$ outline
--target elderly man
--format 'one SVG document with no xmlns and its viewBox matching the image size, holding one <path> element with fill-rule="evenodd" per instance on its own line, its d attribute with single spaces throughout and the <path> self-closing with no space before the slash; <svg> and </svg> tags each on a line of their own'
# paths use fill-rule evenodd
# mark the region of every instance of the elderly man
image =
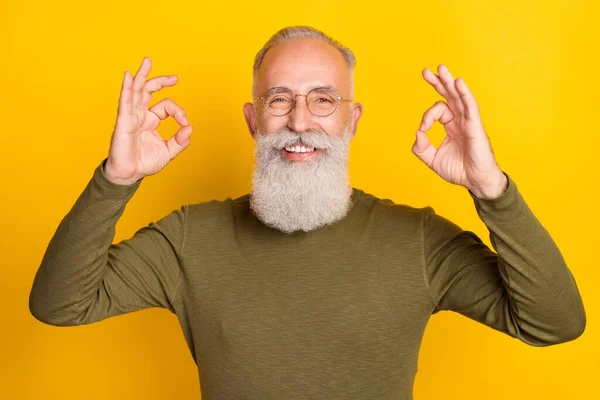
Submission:
<svg viewBox="0 0 600 400">
<path fill-rule="evenodd" d="M 455 79 L 443 64 L 436 73 L 424 69 L 423 76 L 444 99 L 425 112 L 411 151 L 447 182 L 464 186 L 473 199 L 476 212 L 488 228 L 495 253 L 476 236 L 435 213 L 431 207 L 415 208 L 375 197 L 349 185 L 347 173 L 348 148 L 364 108 L 352 100 L 354 57 L 350 50 L 313 27 L 288 27 L 276 33 L 257 54 L 254 65 L 253 103 L 244 105 L 245 120 L 256 143 L 256 163 L 252 193 L 238 198 L 186 205 L 136 232 L 132 238 L 113 244 L 115 225 L 143 178 L 156 173 L 189 145 L 192 129 L 182 108 L 168 98 L 150 107 L 152 93 L 177 82 L 176 76 L 148 77 L 152 62 L 145 58 L 135 77 L 125 72 L 116 123 L 108 156 L 95 170 L 92 178 L 53 236 L 35 279 L 30 298 L 30 310 L 39 321 L 58 326 L 86 324 L 149 307 L 165 307 L 177 315 L 199 374 L 203 399 L 411 399 L 421 338 L 431 314 L 450 309 L 534 346 L 546 346 L 576 339 L 585 330 L 585 314 L 577 286 L 555 243 L 529 209 L 511 178 L 497 166 L 474 99 L 463 79 Z M 438 149 L 430 144 L 425 133 L 436 120 L 443 124 L 448 135 Z M 166 142 L 155 131 L 160 122 L 171 115 L 182 127 Z"/>
</svg>

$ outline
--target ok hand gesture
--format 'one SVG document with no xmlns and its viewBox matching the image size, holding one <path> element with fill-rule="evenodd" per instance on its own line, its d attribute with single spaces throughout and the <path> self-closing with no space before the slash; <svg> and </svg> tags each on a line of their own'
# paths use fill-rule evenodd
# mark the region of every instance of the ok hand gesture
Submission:
<svg viewBox="0 0 600 400">
<path fill-rule="evenodd" d="M 460 78 L 455 80 L 445 65 L 439 65 L 438 70 L 438 76 L 426 68 L 423 72 L 423 77 L 446 101 L 438 101 L 424 113 L 421 124 L 416 133 L 416 139 L 412 149 L 413 153 L 429 167 L 446 181 L 455 184 L 461 185 L 472 191 L 479 198 L 494 198 L 500 196 L 506 189 L 508 181 L 497 164 L 489 141 L 480 118 L 479 109 L 475 100 L 465 82 Z M 447 134 L 438 149 L 431 144 L 425 132 L 430 129 L 435 121 L 442 123 Z"/>
<path fill-rule="evenodd" d="M 118 113 L 107 159 L 104 169 L 104 175 L 111 181 L 118 184 L 131 184 L 146 176 L 154 174 L 161 170 L 175 157 L 189 145 L 192 128 L 188 122 L 184 110 L 172 100 L 167 98 L 160 101 L 148 109 L 153 93 L 158 91 L 167 86 L 174 86 L 177 81 L 177 76 L 160 76 L 147 80 L 148 74 L 151 68 L 151 61 L 145 57 L 134 78 L 126 71 L 124 75 L 118 108 Z M 164 141 L 156 130 L 160 122 L 171 115 L 181 127 L 169 140 Z"/>
</svg>

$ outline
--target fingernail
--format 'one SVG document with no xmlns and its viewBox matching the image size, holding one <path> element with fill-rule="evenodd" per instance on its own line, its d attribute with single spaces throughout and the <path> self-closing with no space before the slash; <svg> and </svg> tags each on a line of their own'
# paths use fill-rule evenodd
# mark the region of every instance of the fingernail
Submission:
<svg viewBox="0 0 600 400">
<path fill-rule="evenodd" d="M 425 128 L 425 124 L 423 121 L 422 124 L 420 125 L 420 129 L 422 132 Z"/>
</svg>

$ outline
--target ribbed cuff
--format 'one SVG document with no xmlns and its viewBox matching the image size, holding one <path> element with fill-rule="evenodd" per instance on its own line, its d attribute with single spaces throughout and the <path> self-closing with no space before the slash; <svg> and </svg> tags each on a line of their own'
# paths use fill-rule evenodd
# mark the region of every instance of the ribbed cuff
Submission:
<svg viewBox="0 0 600 400">
<path fill-rule="evenodd" d="M 143 179 L 142 177 L 137 181 L 131 184 L 123 185 L 115 183 L 107 179 L 103 172 L 103 169 L 108 158 L 105 158 L 96 168 L 94 171 L 93 178 L 92 180 L 96 187 L 103 191 L 110 192 L 111 196 L 118 197 L 124 197 L 122 198 L 130 197 L 133 195 L 140 185 Z"/>
<path fill-rule="evenodd" d="M 468 191 L 474 202 L 477 209 L 483 209 L 493 211 L 498 211 L 509 207 L 518 201 L 519 193 L 516 184 L 506 172 L 502 171 L 508 180 L 508 184 L 506 189 L 498 198 L 490 199 L 480 198 L 476 196 L 469 189 Z"/>
</svg>

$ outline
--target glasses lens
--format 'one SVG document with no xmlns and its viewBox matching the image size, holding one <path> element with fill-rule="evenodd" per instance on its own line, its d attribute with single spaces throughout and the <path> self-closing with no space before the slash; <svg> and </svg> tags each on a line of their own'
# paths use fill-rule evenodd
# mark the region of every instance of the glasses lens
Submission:
<svg viewBox="0 0 600 400">
<path fill-rule="evenodd" d="M 268 112 L 274 115 L 283 115 L 287 113 L 291 108 L 293 103 L 293 98 L 292 94 L 287 92 L 274 91 L 272 92 L 267 92 L 264 96 L 263 101 L 266 108 Z"/>
<path fill-rule="evenodd" d="M 333 113 L 337 106 L 337 94 L 331 91 L 313 90 L 308 94 L 307 99 L 308 105 L 311 112 L 318 116 L 327 116 Z"/>
</svg>

